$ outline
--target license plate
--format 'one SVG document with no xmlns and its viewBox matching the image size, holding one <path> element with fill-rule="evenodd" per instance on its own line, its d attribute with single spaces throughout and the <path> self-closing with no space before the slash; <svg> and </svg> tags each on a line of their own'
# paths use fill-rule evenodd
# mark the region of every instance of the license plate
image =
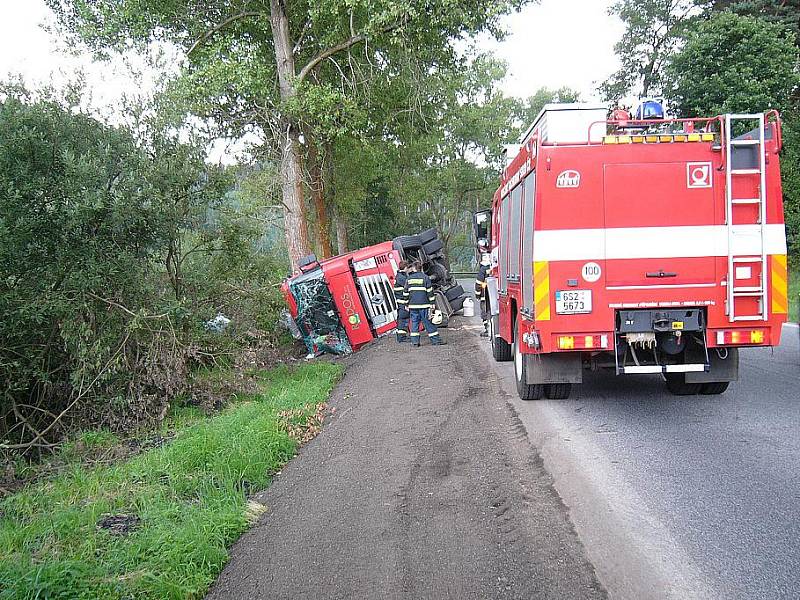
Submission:
<svg viewBox="0 0 800 600">
<path fill-rule="evenodd" d="M 556 314 L 575 314 L 588 313 L 592 312 L 592 295 L 591 290 L 568 290 L 566 291 L 556 291 L 555 295 L 556 305 Z"/>
</svg>

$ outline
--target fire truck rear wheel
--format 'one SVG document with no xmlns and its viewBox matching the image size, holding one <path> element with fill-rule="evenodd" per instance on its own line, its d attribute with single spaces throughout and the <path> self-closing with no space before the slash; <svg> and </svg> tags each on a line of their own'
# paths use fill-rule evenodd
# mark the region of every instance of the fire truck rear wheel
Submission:
<svg viewBox="0 0 800 600">
<path fill-rule="evenodd" d="M 718 395 L 723 393 L 727 390 L 729 386 L 729 382 L 711 382 L 702 384 L 701 394 L 706 395 Z"/>
<path fill-rule="evenodd" d="M 511 344 L 509 344 L 499 336 L 497 329 L 499 316 L 495 315 L 489 319 L 489 333 L 492 349 L 493 358 L 498 362 L 504 362 L 512 360 L 512 349 Z"/>
<path fill-rule="evenodd" d="M 550 399 L 566 399 L 570 396 L 571 390 L 571 383 L 556 383 L 554 384 L 545 384 L 544 389 L 545 396 Z"/>
<path fill-rule="evenodd" d="M 513 347 L 515 378 L 517 391 L 521 400 L 539 400 L 545 392 L 545 385 L 541 384 L 527 384 L 526 362 L 520 348 L 519 340 L 520 336 L 515 326 L 515 333 Z"/>
<path fill-rule="evenodd" d="M 666 373 L 665 376 L 667 390 L 674 395 L 684 396 L 689 395 L 695 395 L 700 393 L 702 388 L 703 384 L 699 383 L 687 383 L 685 380 L 685 373 Z"/>
</svg>

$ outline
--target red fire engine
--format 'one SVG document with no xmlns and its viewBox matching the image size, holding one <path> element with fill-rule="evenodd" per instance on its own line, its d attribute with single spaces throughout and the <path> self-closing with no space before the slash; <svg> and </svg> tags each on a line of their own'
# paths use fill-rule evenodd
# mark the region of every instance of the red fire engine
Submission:
<svg viewBox="0 0 800 600">
<path fill-rule="evenodd" d="M 400 236 L 394 239 L 321 261 L 311 255 L 300 261 L 300 270 L 283 282 L 282 289 L 297 335 L 303 339 L 310 353 L 326 352 L 346 354 L 357 350 L 370 341 L 395 329 L 397 316 L 397 305 L 393 289 L 395 277 L 401 259 L 419 261 L 432 280 L 436 299 L 435 319 L 442 326 L 446 326 L 449 317 L 463 307 L 464 289 L 453 280 L 444 251 L 444 244 L 433 227 L 416 235 Z"/>
<path fill-rule="evenodd" d="M 672 394 L 721 394 L 738 376 L 738 348 L 777 346 L 788 311 L 786 245 L 778 154 L 781 148 L 781 127 L 777 113 L 717 116 L 710 118 L 615 122 L 606 120 L 606 107 L 594 104 L 547 105 L 513 151 L 490 210 L 476 214 L 476 237 L 491 247 L 493 267 L 486 290 L 494 358 L 499 361 L 513 360 L 519 396 L 525 400 L 568 397 L 572 384 L 581 382 L 584 369 L 611 368 L 618 374 L 661 374 Z"/>
</svg>

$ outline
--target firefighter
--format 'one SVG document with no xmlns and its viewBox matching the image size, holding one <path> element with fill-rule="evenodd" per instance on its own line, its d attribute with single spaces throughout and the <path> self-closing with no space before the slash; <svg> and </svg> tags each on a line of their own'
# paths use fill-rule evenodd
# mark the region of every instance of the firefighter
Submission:
<svg viewBox="0 0 800 600">
<path fill-rule="evenodd" d="M 487 253 L 481 254 L 481 260 L 476 278 L 475 287 L 475 294 L 476 298 L 479 302 L 480 313 L 482 321 L 485 330 L 479 335 L 482 337 L 488 337 L 488 321 L 489 315 L 488 298 L 486 293 L 487 283 L 486 279 L 491 266 L 491 256 Z"/>
<path fill-rule="evenodd" d="M 419 327 L 421 322 L 427 332 L 432 345 L 441 345 L 446 344 L 440 337 L 437 327 L 430 320 L 429 313 L 434 307 L 435 298 L 430 278 L 422 270 L 421 263 L 414 263 L 407 278 L 404 290 L 404 296 L 408 303 L 407 305 L 410 315 L 410 337 L 413 347 L 420 347 L 420 336 Z"/>
<path fill-rule="evenodd" d="M 401 261 L 398 266 L 398 270 L 395 277 L 394 288 L 393 288 L 398 309 L 398 313 L 396 323 L 396 334 L 397 342 L 401 343 L 408 341 L 408 335 L 409 314 L 407 306 L 408 302 L 405 296 L 405 286 L 408 275 L 408 270 L 409 264 L 405 261 Z"/>
</svg>

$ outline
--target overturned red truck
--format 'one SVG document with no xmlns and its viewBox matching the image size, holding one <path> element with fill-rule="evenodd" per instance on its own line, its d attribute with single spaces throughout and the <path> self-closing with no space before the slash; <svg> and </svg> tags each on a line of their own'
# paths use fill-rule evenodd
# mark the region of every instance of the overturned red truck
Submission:
<svg viewBox="0 0 800 600">
<path fill-rule="evenodd" d="M 309 352 L 314 354 L 322 352 L 345 354 L 356 351 L 372 340 L 395 330 L 397 316 L 397 305 L 393 290 L 395 277 L 401 260 L 418 260 L 432 280 L 436 297 L 436 318 L 442 326 L 446 326 L 449 317 L 461 309 L 465 298 L 465 292 L 452 278 L 442 242 L 435 228 L 416 235 L 403 236 L 321 261 L 311 254 L 300 261 L 299 270 L 284 282 L 282 288 L 290 315 Z"/>
<path fill-rule="evenodd" d="M 608 122 L 605 106 L 581 104 L 548 105 L 513 150 L 490 210 L 476 214 L 475 227 L 479 247 L 490 248 L 493 264 L 484 299 L 490 309 L 489 327 L 494 359 L 514 362 L 518 394 L 525 400 L 569 397 L 572 384 L 581 383 L 585 369 L 609 368 L 620 374 L 661 374 L 670 392 L 678 395 L 723 393 L 738 376 L 738 352 L 741 347 L 778 345 L 788 310 L 786 246 L 779 161 L 782 128 L 778 114 L 731 114 L 706 118 Z"/>
</svg>

